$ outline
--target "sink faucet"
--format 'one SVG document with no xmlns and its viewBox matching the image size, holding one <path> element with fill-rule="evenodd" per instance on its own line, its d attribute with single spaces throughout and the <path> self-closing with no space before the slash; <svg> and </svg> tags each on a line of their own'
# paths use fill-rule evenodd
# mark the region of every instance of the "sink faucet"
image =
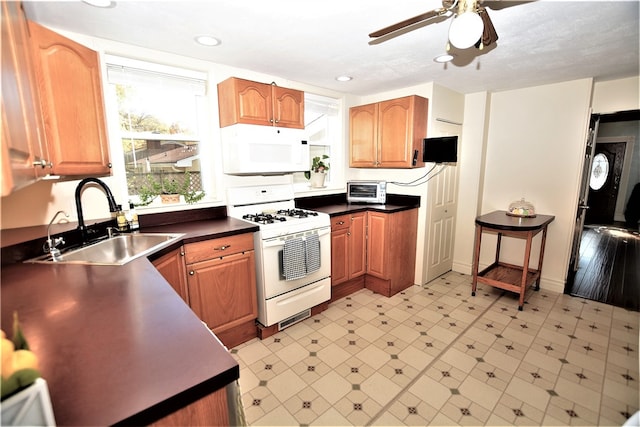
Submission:
<svg viewBox="0 0 640 427">
<path fill-rule="evenodd" d="M 87 230 L 84 223 L 81 199 L 81 193 L 86 184 L 96 184 L 102 188 L 106 194 L 110 212 L 117 212 L 118 210 L 115 200 L 111 191 L 105 183 L 97 178 L 89 177 L 80 181 L 75 190 L 75 201 L 78 219 L 78 227 L 81 233 L 82 241 L 84 244 L 87 240 Z"/>
<path fill-rule="evenodd" d="M 49 253 L 54 261 L 60 256 L 60 251 L 56 246 L 66 243 L 62 237 L 51 239 L 50 229 L 57 217 L 61 214 L 68 218 L 69 214 L 62 210 L 56 212 L 56 213 L 51 220 L 47 228 L 47 239 L 43 247 L 44 251 Z"/>
</svg>

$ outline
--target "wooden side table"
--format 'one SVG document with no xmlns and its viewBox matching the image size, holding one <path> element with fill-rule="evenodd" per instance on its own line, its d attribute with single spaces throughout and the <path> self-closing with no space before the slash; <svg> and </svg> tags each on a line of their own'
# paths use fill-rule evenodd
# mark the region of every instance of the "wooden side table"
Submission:
<svg viewBox="0 0 640 427">
<path fill-rule="evenodd" d="M 473 265 L 472 296 L 475 296 L 478 282 L 519 294 L 519 311 L 523 310 L 525 290 L 535 283 L 535 290 L 539 290 L 539 282 L 542 265 L 546 239 L 547 227 L 556 217 L 549 215 L 538 215 L 526 218 L 507 215 L 507 211 L 495 211 L 476 218 L 475 249 Z M 503 236 L 526 239 L 526 244 L 523 265 L 521 266 L 500 262 L 500 252 L 501 240 Z M 489 232 L 497 233 L 497 245 L 494 263 L 478 273 L 482 233 Z M 537 269 L 529 268 L 532 238 L 541 232 L 543 233 Z"/>
</svg>

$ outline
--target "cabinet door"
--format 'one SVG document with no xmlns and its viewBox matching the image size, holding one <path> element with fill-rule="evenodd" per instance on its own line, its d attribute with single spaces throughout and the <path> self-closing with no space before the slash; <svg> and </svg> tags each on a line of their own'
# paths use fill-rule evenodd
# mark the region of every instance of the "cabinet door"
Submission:
<svg viewBox="0 0 640 427">
<path fill-rule="evenodd" d="M 304 92 L 272 85 L 273 95 L 273 107 L 274 125 L 280 127 L 302 129 L 305 127 L 304 118 Z"/>
<path fill-rule="evenodd" d="M 383 279 L 388 279 L 388 254 L 389 232 L 388 215 L 377 212 L 368 212 L 367 217 L 367 231 L 368 235 L 367 244 L 367 273 L 373 276 Z"/>
<path fill-rule="evenodd" d="M 185 264 L 184 259 L 184 251 L 182 247 L 179 248 L 153 261 L 154 266 L 187 304 L 189 303 Z"/>
<path fill-rule="evenodd" d="M 40 176 L 44 175 L 50 170 L 46 168 L 48 163 L 44 137 L 40 132 L 42 125 L 39 101 L 32 62 L 29 52 L 29 39 L 27 31 L 27 24 L 20 2 L 15 1 L 1 2 L 2 12 L 2 87 L 2 184 L 1 195 L 5 196 L 13 190 L 33 182 Z M 35 167 L 33 163 L 41 163 L 42 166 Z"/>
<path fill-rule="evenodd" d="M 353 214 L 350 219 L 350 225 L 348 238 L 349 242 L 349 278 L 353 278 L 365 274 L 366 270 L 366 212 Z"/>
<path fill-rule="evenodd" d="M 273 109 L 272 90 L 271 85 L 235 78 L 230 78 L 218 84 L 218 99 L 219 105 L 220 127 L 223 127 L 238 123 L 272 126 L 273 114 Z"/>
<path fill-rule="evenodd" d="M 62 175 L 108 175 L 110 171 L 109 156 L 98 54 L 91 50 L 35 23 L 28 23 L 37 82 L 43 114 L 46 139 L 53 166 L 52 173 Z"/>
<path fill-rule="evenodd" d="M 331 284 L 334 286 L 349 280 L 348 241 L 348 228 L 336 230 L 331 232 Z"/>
<path fill-rule="evenodd" d="M 190 306 L 199 318 L 203 321 L 215 332 L 221 332 L 243 323 L 258 318 L 254 258 L 254 251 L 248 251 L 194 264 L 187 266 L 188 273 L 187 277 Z"/>
<path fill-rule="evenodd" d="M 350 108 L 349 112 L 350 130 L 350 167 L 375 167 L 377 164 L 377 150 L 378 128 L 377 122 L 378 108 L 377 104 L 369 104 Z"/>
<path fill-rule="evenodd" d="M 379 103 L 378 124 L 379 166 L 392 168 L 397 167 L 410 167 L 412 159 L 412 147 L 411 134 L 412 120 L 411 101 L 410 97 L 406 97 L 386 101 Z"/>
</svg>

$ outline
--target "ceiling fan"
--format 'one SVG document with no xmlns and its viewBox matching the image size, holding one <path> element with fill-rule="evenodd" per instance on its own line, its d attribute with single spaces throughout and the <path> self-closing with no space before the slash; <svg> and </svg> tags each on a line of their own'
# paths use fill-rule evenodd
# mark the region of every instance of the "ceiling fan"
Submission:
<svg viewBox="0 0 640 427">
<path fill-rule="evenodd" d="M 416 24 L 427 21 L 440 22 L 435 18 L 454 16 L 449 32 L 449 42 L 458 49 L 464 49 L 474 46 L 480 49 L 493 44 L 498 40 L 498 36 L 486 10 L 486 6 L 496 10 L 527 2 L 525 1 L 475 0 L 442 0 L 442 7 L 399 22 L 369 34 L 370 38 L 377 38 L 391 34 Z"/>
</svg>

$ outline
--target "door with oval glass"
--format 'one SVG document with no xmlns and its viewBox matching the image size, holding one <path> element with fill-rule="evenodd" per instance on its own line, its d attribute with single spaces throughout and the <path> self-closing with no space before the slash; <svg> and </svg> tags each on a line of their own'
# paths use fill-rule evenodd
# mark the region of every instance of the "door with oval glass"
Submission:
<svg viewBox="0 0 640 427">
<path fill-rule="evenodd" d="M 589 185 L 588 203 L 589 207 L 586 213 L 585 223 L 589 224 L 612 224 L 614 221 L 615 210 L 623 167 L 626 146 L 626 142 L 615 142 L 613 143 L 597 143 L 592 163 Z"/>
</svg>

